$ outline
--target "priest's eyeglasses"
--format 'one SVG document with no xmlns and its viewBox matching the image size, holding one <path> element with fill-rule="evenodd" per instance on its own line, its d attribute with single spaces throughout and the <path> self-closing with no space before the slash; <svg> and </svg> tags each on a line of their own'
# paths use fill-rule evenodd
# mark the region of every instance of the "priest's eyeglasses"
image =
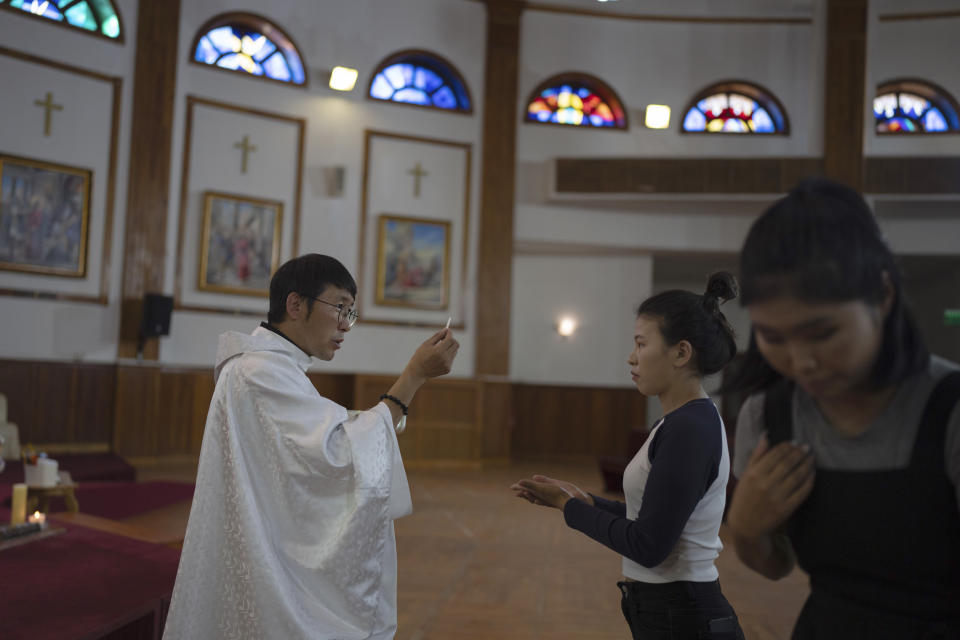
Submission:
<svg viewBox="0 0 960 640">
<path fill-rule="evenodd" d="M 359 317 L 358 312 L 352 307 L 347 307 L 342 303 L 334 304 L 312 296 L 304 296 L 338 309 L 338 323 L 347 327 L 350 328 L 355 325 Z"/>
</svg>

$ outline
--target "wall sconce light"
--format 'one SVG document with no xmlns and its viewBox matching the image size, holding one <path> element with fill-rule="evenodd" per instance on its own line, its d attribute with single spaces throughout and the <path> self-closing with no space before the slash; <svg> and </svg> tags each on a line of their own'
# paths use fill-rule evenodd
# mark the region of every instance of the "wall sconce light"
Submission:
<svg viewBox="0 0 960 640">
<path fill-rule="evenodd" d="M 671 111 L 669 106 L 665 105 L 650 104 L 646 106 L 645 115 L 645 127 L 653 129 L 667 129 L 669 125 Z"/>
<path fill-rule="evenodd" d="M 559 335 L 563 338 L 568 338 L 572 336 L 576 330 L 577 326 L 577 322 L 573 317 L 567 316 L 563 316 L 558 321 L 556 328 Z"/>
<path fill-rule="evenodd" d="M 353 91 L 358 77 L 358 70 L 341 66 L 335 66 L 330 73 L 329 85 L 331 89 L 342 91 Z"/>
</svg>

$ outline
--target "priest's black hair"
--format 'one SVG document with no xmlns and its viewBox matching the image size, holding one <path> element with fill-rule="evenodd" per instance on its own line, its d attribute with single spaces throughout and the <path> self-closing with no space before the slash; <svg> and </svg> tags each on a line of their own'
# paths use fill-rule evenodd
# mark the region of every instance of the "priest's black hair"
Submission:
<svg viewBox="0 0 960 640">
<path fill-rule="evenodd" d="M 314 298 L 319 298 L 330 285 L 347 291 L 356 299 L 357 287 L 355 280 L 343 264 L 334 257 L 313 253 L 291 259 L 280 266 L 271 279 L 270 286 L 270 306 L 268 314 L 268 323 L 275 324 L 282 322 L 286 317 L 286 301 L 289 294 L 294 292 L 305 296 L 308 312 L 312 312 Z"/>
</svg>

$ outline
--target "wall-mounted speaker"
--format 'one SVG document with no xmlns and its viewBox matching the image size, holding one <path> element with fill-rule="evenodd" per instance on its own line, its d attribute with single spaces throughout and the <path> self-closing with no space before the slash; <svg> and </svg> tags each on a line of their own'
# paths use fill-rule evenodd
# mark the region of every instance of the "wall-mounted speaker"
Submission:
<svg viewBox="0 0 960 640">
<path fill-rule="evenodd" d="M 148 293 L 144 295 L 140 333 L 142 338 L 169 335 L 171 315 L 173 306 L 173 297 L 160 294 Z"/>
</svg>

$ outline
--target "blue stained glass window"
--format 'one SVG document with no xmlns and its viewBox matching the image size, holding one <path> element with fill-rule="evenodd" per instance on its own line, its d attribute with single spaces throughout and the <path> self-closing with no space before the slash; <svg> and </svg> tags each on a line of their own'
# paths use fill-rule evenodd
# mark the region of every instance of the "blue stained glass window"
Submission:
<svg viewBox="0 0 960 640">
<path fill-rule="evenodd" d="M 299 85 L 307 83 L 301 57 L 289 38 L 277 27 L 263 20 L 250 16 L 232 19 L 228 16 L 221 20 L 215 19 L 205 25 L 206 32 L 197 38 L 193 56 L 195 62 L 283 82 Z"/>
<path fill-rule="evenodd" d="M 696 97 L 692 106 L 688 107 L 682 123 L 682 130 L 686 132 L 758 134 L 787 133 L 787 128 L 785 115 L 775 98 L 754 85 L 743 82 L 729 82 L 717 84 L 704 90 Z"/>
<path fill-rule="evenodd" d="M 456 99 L 450 87 L 444 86 L 433 94 L 433 105 L 445 109 L 456 109 Z"/>
<path fill-rule="evenodd" d="M 886 83 L 879 88 L 873 104 L 877 133 L 891 134 L 902 133 L 940 133 L 960 131 L 960 109 L 953 97 L 939 87 L 921 80 L 903 80 Z"/>
<path fill-rule="evenodd" d="M 262 62 L 277 50 L 277 49 L 273 42 L 268 40 L 263 43 L 258 52 L 253 55 L 253 58 L 258 62 Z"/>
<path fill-rule="evenodd" d="M 263 65 L 269 77 L 279 80 L 286 81 L 291 81 L 291 71 L 281 54 L 275 54 L 267 58 Z"/>
<path fill-rule="evenodd" d="M 88 5 L 84 3 L 74 5 L 64 12 L 69 23 L 92 31 L 97 29 L 97 23 Z"/>
<path fill-rule="evenodd" d="M 214 64 L 219 56 L 219 54 L 217 50 L 210 41 L 208 37 L 204 36 L 198 43 L 196 55 L 198 60 L 207 64 Z"/>
<path fill-rule="evenodd" d="M 923 116 L 923 122 L 925 130 L 938 132 L 948 130 L 948 126 L 945 119 L 940 111 L 936 108 L 932 108 Z"/>
<path fill-rule="evenodd" d="M 401 52 L 390 57 L 380 65 L 375 73 L 369 89 L 369 97 L 374 99 L 423 106 L 429 106 L 452 111 L 468 112 L 471 108 L 471 103 L 467 89 L 458 72 L 445 62 L 429 53 L 418 52 Z"/>
<path fill-rule="evenodd" d="M 20 11 L 57 22 L 63 25 L 102 35 L 112 39 L 120 38 L 120 24 L 118 14 L 111 0 L 7 0 L 0 0 L 0 8 Z"/>
<path fill-rule="evenodd" d="M 431 104 L 428 95 L 423 91 L 419 89 L 411 87 L 405 87 L 394 93 L 392 99 L 398 102 L 403 102 L 422 105 Z"/>
</svg>

